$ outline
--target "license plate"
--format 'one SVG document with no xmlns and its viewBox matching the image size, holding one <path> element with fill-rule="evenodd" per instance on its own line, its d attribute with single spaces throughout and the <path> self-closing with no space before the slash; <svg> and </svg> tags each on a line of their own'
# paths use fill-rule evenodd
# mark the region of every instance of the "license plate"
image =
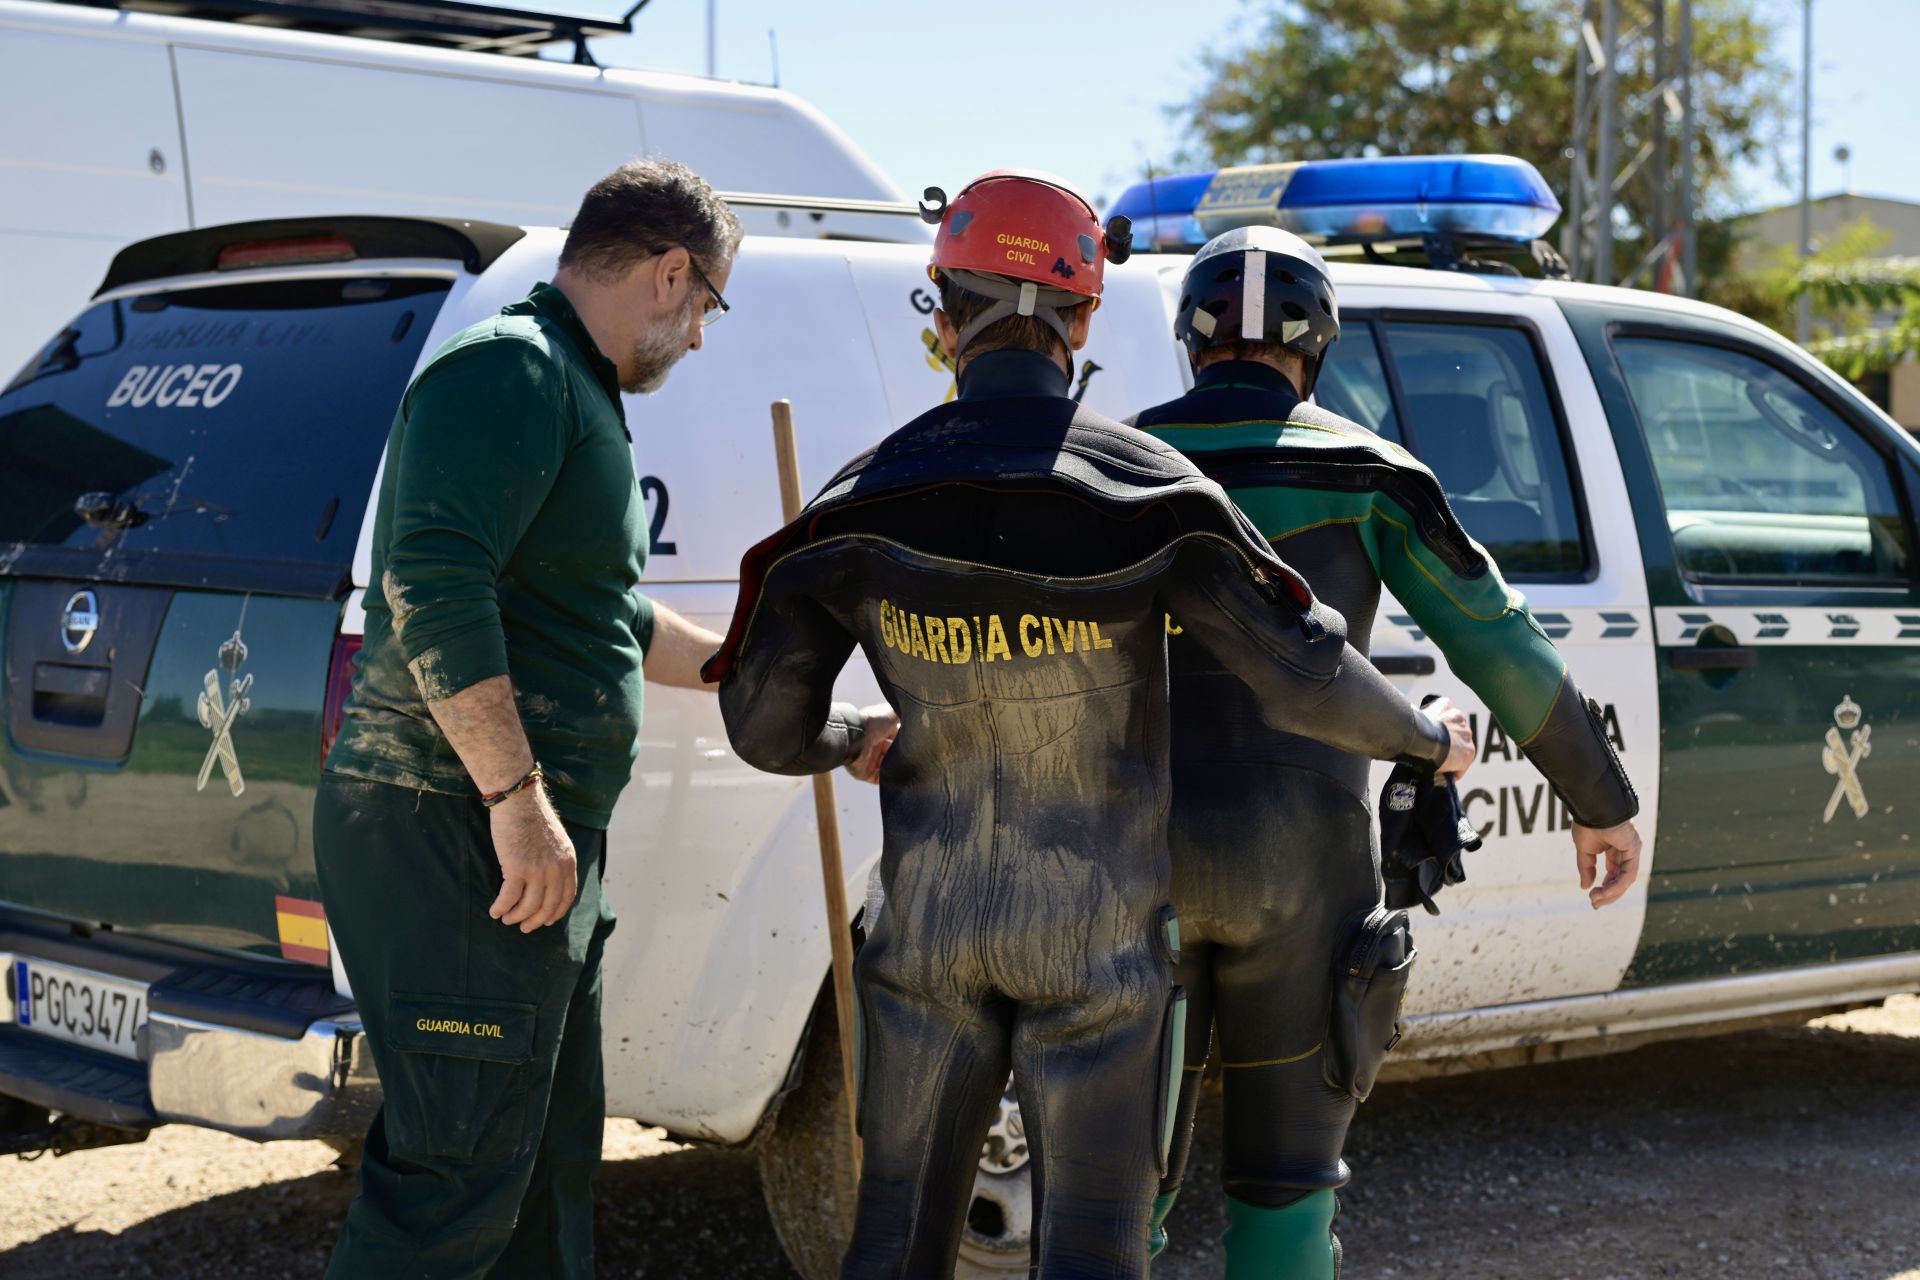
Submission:
<svg viewBox="0 0 1920 1280">
<path fill-rule="evenodd" d="M 147 985 L 81 969 L 15 955 L 13 966 L 15 1022 L 21 1029 L 131 1059 L 139 1058 L 138 1033 L 147 1020 Z"/>
</svg>

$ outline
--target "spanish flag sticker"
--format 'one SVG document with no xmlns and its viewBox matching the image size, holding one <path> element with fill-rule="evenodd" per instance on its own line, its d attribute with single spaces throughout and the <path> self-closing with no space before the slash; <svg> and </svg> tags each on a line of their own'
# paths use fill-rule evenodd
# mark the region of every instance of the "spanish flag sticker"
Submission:
<svg viewBox="0 0 1920 1280">
<path fill-rule="evenodd" d="M 279 938 L 282 955 L 287 959 L 321 965 L 329 964 L 329 942 L 324 910 L 320 902 L 276 895 L 275 902 Z"/>
</svg>

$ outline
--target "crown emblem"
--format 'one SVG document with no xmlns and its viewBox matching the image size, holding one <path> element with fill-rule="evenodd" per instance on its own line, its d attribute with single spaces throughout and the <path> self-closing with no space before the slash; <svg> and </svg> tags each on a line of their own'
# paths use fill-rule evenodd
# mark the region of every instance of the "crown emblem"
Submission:
<svg viewBox="0 0 1920 1280">
<path fill-rule="evenodd" d="M 1862 708 L 1847 695 L 1833 710 L 1834 721 L 1841 729 L 1851 729 L 1860 723 L 1863 713 Z"/>
</svg>

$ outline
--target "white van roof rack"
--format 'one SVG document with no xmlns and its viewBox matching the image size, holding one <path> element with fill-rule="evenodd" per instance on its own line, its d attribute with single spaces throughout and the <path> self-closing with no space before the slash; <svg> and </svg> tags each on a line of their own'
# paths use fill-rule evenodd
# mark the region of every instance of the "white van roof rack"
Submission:
<svg viewBox="0 0 1920 1280">
<path fill-rule="evenodd" d="M 571 41 L 576 63 L 595 65 L 585 45 L 590 37 L 632 34 L 632 17 L 650 1 L 640 0 L 618 18 L 549 13 L 459 0 L 62 0 L 74 4 L 265 27 L 393 41 L 468 51 L 531 57 L 547 46 Z"/>
</svg>

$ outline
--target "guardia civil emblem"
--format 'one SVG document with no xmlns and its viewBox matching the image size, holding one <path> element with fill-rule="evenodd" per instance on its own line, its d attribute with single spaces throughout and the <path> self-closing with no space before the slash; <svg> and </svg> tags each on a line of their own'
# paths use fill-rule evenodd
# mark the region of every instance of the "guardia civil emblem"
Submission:
<svg viewBox="0 0 1920 1280">
<path fill-rule="evenodd" d="M 218 668 L 206 672 L 198 705 L 198 717 L 201 724 L 212 732 L 213 739 L 197 776 L 196 791 L 205 791 L 214 763 L 219 763 L 232 795 L 238 798 L 245 791 L 245 783 L 231 738 L 231 729 L 237 718 L 251 707 L 249 695 L 253 679 L 252 673 L 241 677 L 237 671 L 247 658 L 247 649 L 237 629 L 232 637 L 218 648 Z M 223 697 L 221 671 L 226 673 L 227 683 Z"/>
<path fill-rule="evenodd" d="M 1837 778 L 1834 790 L 1825 807 L 1823 822 L 1831 822 L 1843 798 L 1848 802 L 1857 818 L 1866 816 L 1870 807 L 1858 774 L 1860 764 L 1871 754 L 1871 726 L 1861 722 L 1864 710 L 1847 695 L 1833 710 L 1834 726 L 1826 729 L 1822 757 L 1825 770 Z M 1841 731 L 1848 731 L 1844 740 Z"/>
</svg>

